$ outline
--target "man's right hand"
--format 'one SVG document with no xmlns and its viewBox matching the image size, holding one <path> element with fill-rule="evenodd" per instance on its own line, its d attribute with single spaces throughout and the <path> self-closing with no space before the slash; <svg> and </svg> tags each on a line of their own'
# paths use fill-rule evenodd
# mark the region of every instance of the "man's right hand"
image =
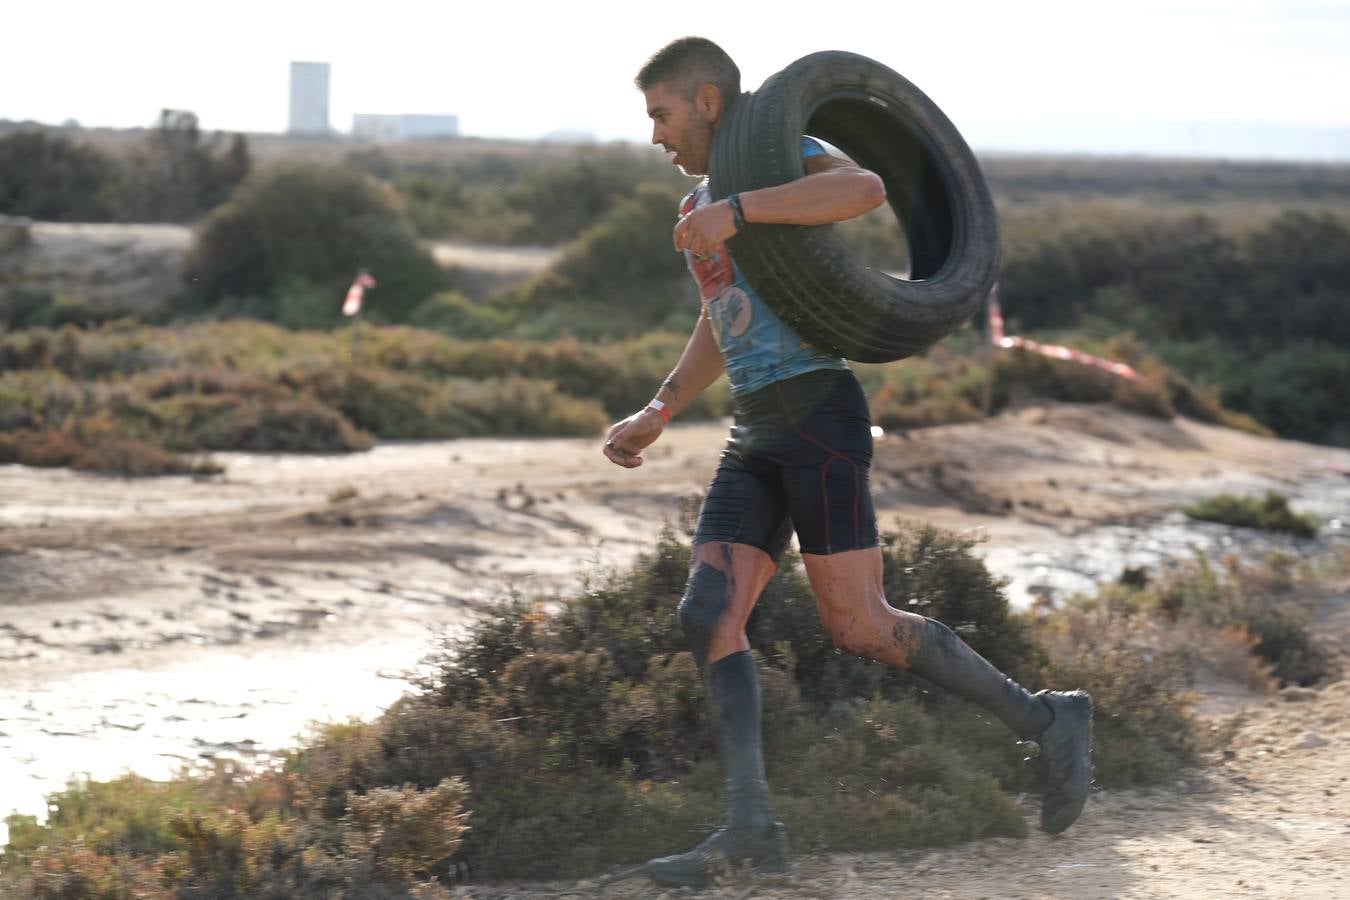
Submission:
<svg viewBox="0 0 1350 900">
<path fill-rule="evenodd" d="M 628 468 L 634 468 L 643 464 L 641 451 L 656 441 L 664 429 L 665 423 L 661 415 L 655 409 L 645 408 L 639 412 L 612 426 L 609 430 L 603 451 L 607 459 L 616 464 Z"/>
</svg>

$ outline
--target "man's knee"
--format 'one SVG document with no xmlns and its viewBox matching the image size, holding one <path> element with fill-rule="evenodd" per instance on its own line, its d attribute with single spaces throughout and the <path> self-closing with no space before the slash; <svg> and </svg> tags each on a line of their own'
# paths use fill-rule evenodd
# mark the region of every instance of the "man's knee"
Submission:
<svg viewBox="0 0 1350 900">
<path fill-rule="evenodd" d="M 706 663 L 710 647 L 718 627 L 729 607 L 729 581 L 726 573 L 707 563 L 698 563 L 691 575 L 678 610 L 681 625 L 697 664 L 702 668 Z"/>
</svg>

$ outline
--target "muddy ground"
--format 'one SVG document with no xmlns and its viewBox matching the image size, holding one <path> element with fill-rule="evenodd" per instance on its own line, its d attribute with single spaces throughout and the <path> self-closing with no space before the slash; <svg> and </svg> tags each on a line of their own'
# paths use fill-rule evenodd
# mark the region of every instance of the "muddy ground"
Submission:
<svg viewBox="0 0 1350 900">
<path fill-rule="evenodd" d="M 437 633 L 458 628 L 514 593 L 550 597 L 632 560 L 709 480 L 726 423 L 673 427 L 635 472 L 605 463 L 596 440 L 476 440 L 379 446 L 368 453 L 342 456 L 218 454 L 224 476 L 132 480 L 0 466 L 0 806 L 32 812 L 73 772 L 106 778 L 129 769 L 158 777 L 219 754 L 255 759 L 293 743 L 310 720 L 372 715 L 407 688 L 406 674 Z M 1344 543 L 1350 512 L 1350 452 L 1252 437 L 1183 420 L 1159 423 L 1103 407 L 1027 407 L 982 423 L 889 435 L 878 443 L 873 487 L 884 524 L 913 517 L 975 534 L 989 567 L 1009 578 L 1012 601 L 1067 593 L 1195 550 L 1255 556 L 1271 545 L 1310 555 Z M 723 896 L 840 897 L 905 896 L 1015 897 L 1212 896 L 1219 891 L 1270 896 L 1345 896 L 1349 874 L 1350 692 L 1335 685 L 1303 702 L 1248 696 L 1225 708 L 1249 708 L 1226 755 L 1167 790 L 1098 795 L 1079 826 L 1062 838 L 983 842 L 924 854 L 845 856 L 799 863 L 801 879 L 741 885 Z M 1317 541 L 1281 540 L 1188 521 L 1177 510 L 1184 501 L 1222 491 L 1252 493 L 1277 489 L 1327 523 Z M 566 896 L 576 885 L 467 890 L 467 896 Z M 1327 609 L 1328 639 L 1345 646 L 1344 609 L 1331 598 Z M 649 888 L 624 881 L 598 896 L 655 896 Z"/>
</svg>

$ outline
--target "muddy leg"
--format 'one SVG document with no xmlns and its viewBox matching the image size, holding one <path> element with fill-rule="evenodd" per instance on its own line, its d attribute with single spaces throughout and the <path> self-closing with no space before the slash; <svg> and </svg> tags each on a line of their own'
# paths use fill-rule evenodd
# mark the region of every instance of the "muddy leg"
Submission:
<svg viewBox="0 0 1350 900">
<path fill-rule="evenodd" d="M 882 584 L 882 556 L 879 547 L 828 555 L 803 556 L 824 624 L 838 646 L 847 652 L 911 671 L 993 713 L 1021 738 L 1033 738 L 1045 730 L 1053 716 L 1047 705 L 990 664 L 945 625 L 935 620 L 894 609 L 885 599 Z"/>
<path fill-rule="evenodd" d="M 728 826 L 765 828 L 772 820 L 761 750 L 761 698 L 759 681 L 744 629 L 752 608 L 776 567 L 769 555 L 758 549 L 740 544 L 710 543 L 697 545 L 691 575 L 680 609 L 680 619 L 692 651 L 705 676 L 711 717 L 724 770 L 729 807 Z"/>
<path fill-rule="evenodd" d="M 718 860 L 749 864 L 757 871 L 784 871 L 788 864 L 787 835 L 781 824 L 773 821 L 761 750 L 761 691 L 744 629 L 752 607 L 776 568 L 771 557 L 759 549 L 739 544 L 709 543 L 697 545 L 690 579 L 679 610 L 682 626 L 705 678 L 711 716 L 724 773 L 728 805 L 727 823 L 690 851 L 649 861 L 643 870 L 662 885 L 700 887 L 710 884 Z"/>
</svg>

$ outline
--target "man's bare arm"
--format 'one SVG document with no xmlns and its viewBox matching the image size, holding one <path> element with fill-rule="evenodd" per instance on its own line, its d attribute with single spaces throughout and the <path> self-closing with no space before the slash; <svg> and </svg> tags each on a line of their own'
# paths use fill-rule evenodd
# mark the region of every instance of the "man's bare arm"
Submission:
<svg viewBox="0 0 1350 900">
<path fill-rule="evenodd" d="M 667 404 L 672 416 L 677 415 L 689 406 L 697 396 L 715 381 L 724 371 L 724 359 L 715 341 L 705 307 L 702 311 L 690 337 L 675 367 L 656 393 L 655 398 Z"/>
<path fill-rule="evenodd" d="M 679 414 L 724 371 L 724 361 L 713 335 L 705 306 L 675 367 L 657 392 L 655 398 L 666 404 L 671 415 Z M 611 427 L 604 448 L 604 455 L 616 464 L 631 468 L 642 464 L 641 451 L 658 439 L 666 424 L 660 414 L 651 408 L 645 408 Z"/>
<path fill-rule="evenodd" d="M 821 155 L 803 160 L 806 174 L 801 178 L 782 185 L 739 193 L 739 198 L 745 221 L 751 223 L 813 225 L 838 222 L 853 218 L 879 206 L 886 198 L 884 182 L 876 174 L 836 157 Z M 727 200 L 701 207 L 683 217 L 675 227 L 674 240 L 676 249 L 707 255 L 736 232 L 733 212 Z"/>
<path fill-rule="evenodd" d="M 782 185 L 741 193 L 739 197 L 746 222 L 755 223 L 815 225 L 844 221 L 860 215 L 882 204 L 886 198 L 885 184 L 878 175 L 836 157 L 822 155 L 808 158 L 803 161 L 806 174 L 801 178 Z"/>
</svg>

